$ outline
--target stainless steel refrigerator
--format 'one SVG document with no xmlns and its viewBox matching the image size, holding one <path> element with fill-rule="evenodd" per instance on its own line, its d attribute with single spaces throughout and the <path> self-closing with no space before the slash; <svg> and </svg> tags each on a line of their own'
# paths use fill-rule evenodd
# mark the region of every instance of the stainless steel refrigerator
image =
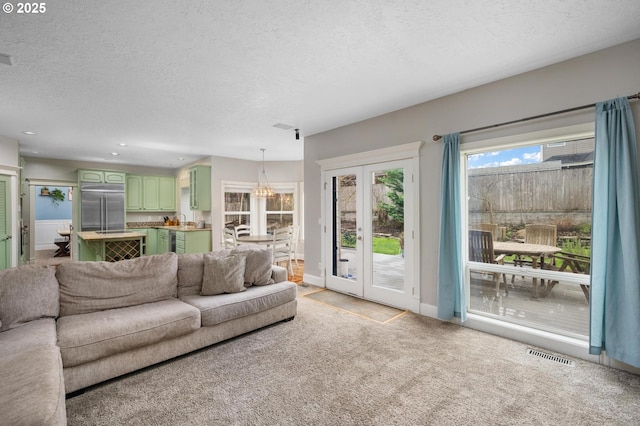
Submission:
<svg viewBox="0 0 640 426">
<path fill-rule="evenodd" d="M 81 231 L 100 231 L 104 232 L 113 231 L 121 231 L 125 229 L 125 184 L 104 184 L 83 182 L 80 187 L 81 191 Z"/>
</svg>

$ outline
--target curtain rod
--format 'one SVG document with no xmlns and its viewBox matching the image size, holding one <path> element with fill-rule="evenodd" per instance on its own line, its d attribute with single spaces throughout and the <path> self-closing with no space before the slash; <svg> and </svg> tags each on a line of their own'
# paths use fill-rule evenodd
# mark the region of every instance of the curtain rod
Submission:
<svg viewBox="0 0 640 426">
<path fill-rule="evenodd" d="M 481 127 L 472 129 L 466 130 L 459 132 L 461 135 L 464 134 L 480 131 L 503 126 L 547 117 L 580 110 L 595 107 L 596 105 L 595 103 L 593 104 L 585 105 L 553 112 L 543 114 L 524 118 L 506 122 Z M 640 99 L 640 91 L 639 93 L 632 95 L 627 96 L 627 99 L 631 100 L 634 99 Z M 437 142 L 442 139 L 442 135 L 433 135 L 433 141 Z"/>
</svg>

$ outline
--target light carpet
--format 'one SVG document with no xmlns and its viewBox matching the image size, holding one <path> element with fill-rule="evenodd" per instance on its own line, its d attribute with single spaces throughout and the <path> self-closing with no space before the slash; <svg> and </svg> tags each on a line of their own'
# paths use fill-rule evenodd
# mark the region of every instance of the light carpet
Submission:
<svg viewBox="0 0 640 426">
<path fill-rule="evenodd" d="M 298 314 L 292 322 L 281 323 L 91 388 L 84 393 L 67 400 L 68 425 L 484 425 L 631 425 L 640 423 L 640 376 L 578 360 L 573 367 L 529 355 L 524 344 L 409 313 L 385 324 L 381 324 L 300 296 Z"/>
</svg>

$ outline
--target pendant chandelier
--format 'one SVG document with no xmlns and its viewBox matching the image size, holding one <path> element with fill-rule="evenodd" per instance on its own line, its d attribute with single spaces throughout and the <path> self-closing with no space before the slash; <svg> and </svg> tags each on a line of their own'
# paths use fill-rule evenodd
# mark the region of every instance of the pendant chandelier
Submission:
<svg viewBox="0 0 640 426">
<path fill-rule="evenodd" d="M 262 154 L 262 171 L 258 181 L 258 185 L 254 193 L 255 197 L 264 198 L 271 197 L 275 194 L 272 188 L 270 187 L 264 166 L 264 154 L 265 148 L 261 148 Z"/>
</svg>

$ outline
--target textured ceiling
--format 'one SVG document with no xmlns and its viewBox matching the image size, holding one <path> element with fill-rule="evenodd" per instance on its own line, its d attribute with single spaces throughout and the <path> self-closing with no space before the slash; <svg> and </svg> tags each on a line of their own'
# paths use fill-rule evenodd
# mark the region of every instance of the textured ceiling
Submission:
<svg viewBox="0 0 640 426">
<path fill-rule="evenodd" d="M 266 160 L 301 160 L 304 135 L 314 134 L 628 41 L 640 37 L 640 2 L 636 0 L 549 0 L 545 1 L 479 0 L 358 0 L 272 0 L 107 1 L 67 0 L 46 3 L 47 11 L 39 16 L 0 12 L 0 53 L 12 56 L 13 67 L 0 63 L 0 134 L 20 141 L 22 155 L 176 168 L 203 156 L 216 155 L 260 161 L 262 147 L 266 148 Z M 301 129 L 301 139 L 296 142 L 293 131 L 272 127 L 279 122 Z M 35 131 L 37 135 L 27 136 L 22 131 Z"/>
</svg>

